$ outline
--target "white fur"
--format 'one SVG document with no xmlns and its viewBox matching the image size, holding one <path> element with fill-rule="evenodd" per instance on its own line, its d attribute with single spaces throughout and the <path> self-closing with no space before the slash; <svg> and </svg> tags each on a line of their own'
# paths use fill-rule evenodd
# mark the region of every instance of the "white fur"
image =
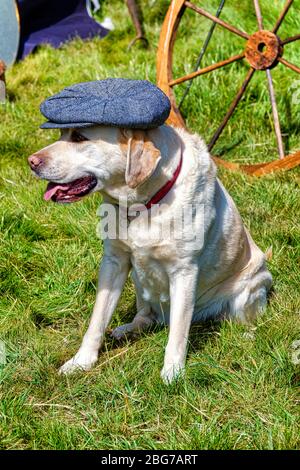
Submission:
<svg viewBox="0 0 300 470">
<path fill-rule="evenodd" d="M 94 191 L 101 190 L 105 201 L 115 202 L 128 200 L 132 203 L 146 203 L 173 174 L 178 164 L 182 151 L 183 165 L 176 183 L 163 200 L 163 211 L 153 210 L 150 229 L 146 212 L 130 222 L 128 240 L 105 240 L 104 245 L 104 256 L 101 264 L 96 301 L 90 324 L 77 354 L 59 370 L 65 374 L 78 369 L 89 370 L 96 362 L 105 332 L 118 301 L 130 269 L 137 293 L 137 313 L 132 322 L 115 330 L 113 334 L 118 339 L 127 334 L 139 332 L 155 322 L 170 323 L 170 329 L 161 376 L 168 384 L 184 370 L 189 330 L 192 321 L 211 319 L 231 318 L 243 322 L 251 321 L 265 307 L 267 292 L 273 280 L 266 267 L 264 255 L 255 244 L 243 224 L 234 203 L 216 176 L 216 168 L 201 138 L 181 130 L 166 126 L 147 132 L 148 139 L 160 150 L 161 158 L 152 176 L 137 188 L 131 190 L 125 182 L 126 156 L 120 141 L 120 130 L 111 128 L 94 126 L 81 131 L 91 142 L 70 143 L 70 131 L 63 132 L 61 140 L 45 148 L 35 155 L 45 158 L 45 165 L 38 170 L 39 177 L 62 184 L 92 173 L 97 177 L 98 184 Z M 204 221 L 198 228 L 204 232 L 204 243 L 181 240 L 153 239 L 152 232 L 161 227 L 183 207 L 192 202 L 204 206 Z M 188 234 L 192 227 L 184 227 Z"/>
</svg>

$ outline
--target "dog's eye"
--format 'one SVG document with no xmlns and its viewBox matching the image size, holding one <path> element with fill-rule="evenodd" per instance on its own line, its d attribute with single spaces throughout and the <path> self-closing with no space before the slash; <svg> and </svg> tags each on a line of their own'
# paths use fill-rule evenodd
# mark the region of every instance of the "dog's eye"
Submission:
<svg viewBox="0 0 300 470">
<path fill-rule="evenodd" d="M 71 140 L 76 143 L 85 141 L 90 140 L 85 137 L 86 136 L 81 135 L 78 131 L 73 131 L 71 135 Z"/>
</svg>

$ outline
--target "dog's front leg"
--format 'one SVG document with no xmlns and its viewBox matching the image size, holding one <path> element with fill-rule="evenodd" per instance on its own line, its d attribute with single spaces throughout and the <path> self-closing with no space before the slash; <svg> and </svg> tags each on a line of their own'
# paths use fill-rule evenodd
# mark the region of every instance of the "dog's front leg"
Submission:
<svg viewBox="0 0 300 470">
<path fill-rule="evenodd" d="M 97 292 L 96 300 L 91 319 L 88 329 L 84 337 L 80 348 L 73 358 L 66 362 L 60 369 L 60 373 L 70 373 L 78 369 L 87 370 L 91 369 L 98 359 L 98 353 L 103 341 L 106 328 L 116 307 L 130 268 L 130 261 L 128 255 L 121 252 L 117 252 L 113 254 L 104 255 L 100 268 L 99 277 L 99 284 Z"/>
<path fill-rule="evenodd" d="M 165 383 L 170 383 L 183 372 L 186 358 L 188 337 L 194 311 L 198 280 L 198 266 L 192 265 L 187 269 L 180 269 L 170 276 L 170 326 L 168 343 L 165 352 L 164 365 L 160 375 Z"/>
</svg>

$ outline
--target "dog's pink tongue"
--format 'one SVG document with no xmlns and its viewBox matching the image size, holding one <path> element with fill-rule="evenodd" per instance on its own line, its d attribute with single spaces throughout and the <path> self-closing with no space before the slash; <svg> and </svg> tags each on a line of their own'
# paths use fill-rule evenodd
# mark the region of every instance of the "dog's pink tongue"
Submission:
<svg viewBox="0 0 300 470">
<path fill-rule="evenodd" d="M 52 197 L 59 189 L 68 190 L 70 186 L 69 184 L 64 184 L 58 185 L 54 183 L 50 182 L 49 182 L 45 193 L 44 196 L 44 200 L 49 201 Z"/>
</svg>

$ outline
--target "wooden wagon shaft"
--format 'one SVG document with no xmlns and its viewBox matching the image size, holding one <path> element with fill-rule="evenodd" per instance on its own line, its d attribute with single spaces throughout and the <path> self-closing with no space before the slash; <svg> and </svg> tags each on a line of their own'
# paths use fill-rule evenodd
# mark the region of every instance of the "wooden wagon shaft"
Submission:
<svg viewBox="0 0 300 470">
<path fill-rule="evenodd" d="M 273 161 L 262 165 L 253 171 L 248 172 L 248 173 L 258 177 L 261 176 L 280 170 L 287 170 L 292 169 L 299 165 L 300 163 L 300 151 L 299 151 L 287 156 L 283 159 Z M 245 171 L 245 168 L 243 168 L 243 171 Z"/>
<path fill-rule="evenodd" d="M 248 165 L 229 162 L 215 156 L 212 157 L 216 164 L 230 170 L 235 171 L 241 171 L 246 173 L 252 176 L 260 177 L 268 174 L 274 171 L 283 170 L 288 170 L 294 168 L 300 164 L 300 151 L 288 156 L 283 159 L 279 159 L 271 162 L 265 163 L 252 164 Z"/>
</svg>

